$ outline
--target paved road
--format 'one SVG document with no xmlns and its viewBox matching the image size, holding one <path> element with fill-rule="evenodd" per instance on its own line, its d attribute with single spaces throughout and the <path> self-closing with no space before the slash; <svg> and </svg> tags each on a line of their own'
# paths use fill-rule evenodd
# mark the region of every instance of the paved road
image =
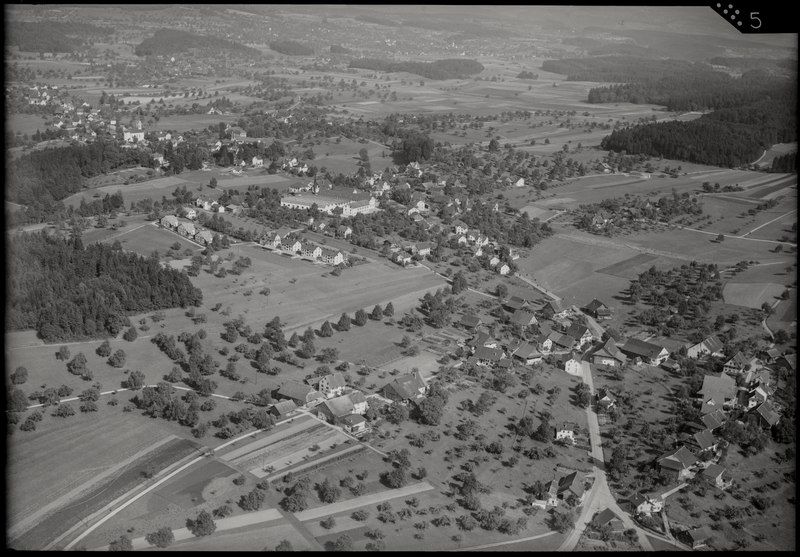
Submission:
<svg viewBox="0 0 800 557">
<path fill-rule="evenodd" d="M 778 217 L 760 225 L 739 237 L 744 239 L 745 237 L 762 228 L 791 214 L 796 212 L 796 210 L 792 210 Z"/>
</svg>

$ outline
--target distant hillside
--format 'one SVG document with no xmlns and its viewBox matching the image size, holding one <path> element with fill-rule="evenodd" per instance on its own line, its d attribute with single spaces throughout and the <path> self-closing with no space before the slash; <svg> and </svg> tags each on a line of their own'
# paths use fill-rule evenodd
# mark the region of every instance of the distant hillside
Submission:
<svg viewBox="0 0 800 557">
<path fill-rule="evenodd" d="M 584 58 L 569 58 L 557 60 L 545 60 L 542 65 L 543 70 L 554 73 L 565 74 L 570 81 L 627 82 L 656 80 L 666 76 L 675 75 L 695 74 L 699 71 L 706 72 L 714 72 L 707 64 L 698 65 L 681 60 L 656 60 L 627 56 L 603 56 Z"/>
<path fill-rule="evenodd" d="M 331 45 L 330 50 L 331 54 L 351 54 L 352 50 L 346 48 L 341 46 L 342 45 Z"/>
<path fill-rule="evenodd" d="M 465 78 L 483 72 L 484 66 L 475 60 L 461 59 L 448 59 L 431 62 L 399 62 L 382 59 L 362 58 L 350 62 L 348 67 L 386 72 L 406 72 L 436 80 Z"/>
<path fill-rule="evenodd" d="M 39 22 L 18 22 L 10 23 L 6 26 L 7 34 L 6 41 L 8 46 L 17 46 L 21 51 L 30 52 L 57 52 L 64 53 L 73 52 L 88 43 L 91 44 L 90 38 L 112 35 L 113 29 L 101 27 L 86 23 L 71 23 L 47 21 Z"/>
<path fill-rule="evenodd" d="M 756 69 L 764 69 L 769 70 L 773 69 L 786 70 L 796 69 L 798 60 L 788 58 L 778 59 L 735 57 L 715 57 L 708 60 L 709 64 L 724 66 L 733 69 L 741 71 Z"/>
<path fill-rule="evenodd" d="M 146 39 L 134 49 L 137 56 L 158 55 L 168 55 L 185 52 L 193 48 L 209 48 L 256 54 L 258 51 L 235 42 L 210 36 L 198 35 L 189 32 L 167 29 L 160 29 L 151 37 Z"/>
<path fill-rule="evenodd" d="M 314 54 L 314 52 L 312 48 L 296 41 L 290 40 L 283 40 L 279 41 L 274 41 L 269 43 L 270 49 L 279 53 L 292 56 L 310 56 Z"/>
</svg>

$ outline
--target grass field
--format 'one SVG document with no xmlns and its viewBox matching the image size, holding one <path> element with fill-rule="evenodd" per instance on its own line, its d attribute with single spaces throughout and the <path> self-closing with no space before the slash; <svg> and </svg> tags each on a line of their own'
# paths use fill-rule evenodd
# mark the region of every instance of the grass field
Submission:
<svg viewBox="0 0 800 557">
<path fill-rule="evenodd" d="M 785 288 L 782 284 L 772 283 L 749 283 L 741 284 L 730 282 L 723 288 L 723 295 L 726 303 L 757 309 L 765 302 L 772 304 L 778 298 Z"/>
<path fill-rule="evenodd" d="M 9 483 L 8 502 L 8 520 L 12 525 L 53 500 L 90 481 L 97 475 L 169 434 L 163 423 L 142 417 L 135 413 L 123 414 L 120 406 L 110 407 L 100 400 L 97 414 L 81 414 L 63 419 L 50 416 L 51 411 L 45 412 L 45 416 L 35 432 L 15 431 L 13 436 L 9 438 L 8 474 L 14 481 Z"/>
<path fill-rule="evenodd" d="M 188 188 L 192 187 L 186 180 L 174 176 L 155 179 L 135 184 L 123 185 L 117 184 L 88 189 L 70 196 L 63 200 L 66 205 L 76 207 L 80 205 L 81 200 L 88 202 L 92 201 L 95 194 L 105 195 L 121 192 L 126 205 L 149 197 L 155 200 L 160 200 L 163 195 L 169 197 L 176 187 L 184 185 Z"/>
<path fill-rule="evenodd" d="M 21 134 L 33 135 L 38 130 L 43 132 L 48 128 L 45 125 L 46 118 L 35 114 L 25 114 L 11 113 L 7 115 L 6 126 L 6 131 L 16 135 L 17 131 Z"/>
<path fill-rule="evenodd" d="M 148 257 L 155 249 L 162 257 L 177 242 L 180 246 L 180 255 L 185 258 L 184 252 L 188 249 L 195 253 L 201 252 L 203 248 L 176 233 L 154 225 L 150 223 L 146 223 L 139 228 L 135 228 L 130 231 L 110 237 L 107 242 L 119 241 L 124 249 L 136 252 L 143 256 Z"/>
</svg>

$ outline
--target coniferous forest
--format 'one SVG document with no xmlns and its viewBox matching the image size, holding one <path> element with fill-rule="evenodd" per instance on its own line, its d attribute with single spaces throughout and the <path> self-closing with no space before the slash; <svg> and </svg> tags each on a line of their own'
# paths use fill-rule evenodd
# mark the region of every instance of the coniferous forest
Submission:
<svg viewBox="0 0 800 557">
<path fill-rule="evenodd" d="M 115 335 L 129 324 L 128 315 L 158 309 L 200 305 L 203 292 L 191 285 L 187 275 L 175 270 L 163 268 L 157 260 L 122 251 L 120 245 L 93 244 L 84 248 L 79 236 L 69 240 L 42 233 L 15 235 L 8 244 L 8 277 L 7 330 L 16 330 L 34 328 L 43 340 L 50 342 Z"/>
</svg>

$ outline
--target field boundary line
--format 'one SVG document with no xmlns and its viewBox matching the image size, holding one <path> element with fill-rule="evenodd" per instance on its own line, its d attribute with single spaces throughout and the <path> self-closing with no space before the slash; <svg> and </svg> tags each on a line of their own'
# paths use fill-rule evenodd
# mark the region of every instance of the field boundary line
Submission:
<svg viewBox="0 0 800 557">
<path fill-rule="evenodd" d="M 518 539 L 498 542 L 476 546 L 466 547 L 460 547 L 456 549 L 447 549 L 446 552 L 454 552 L 485 549 L 500 546 L 521 543 L 538 539 L 552 535 L 556 533 L 555 531 L 551 531 L 545 533 L 527 537 Z"/>
<path fill-rule="evenodd" d="M 41 520 L 49 513 L 70 502 L 69 500 L 74 498 L 83 492 L 88 490 L 99 482 L 147 454 L 165 444 L 173 439 L 178 439 L 176 435 L 170 434 L 160 440 L 155 442 L 119 463 L 110 467 L 110 468 L 73 489 L 67 493 L 49 503 L 9 528 L 8 533 L 9 540 L 18 537 L 37 525 L 35 524 L 29 527 L 27 523 Z"/>
<path fill-rule="evenodd" d="M 352 499 L 335 503 L 296 513 L 293 514 L 299 521 L 303 522 L 342 512 L 346 512 L 353 509 L 401 497 L 404 497 L 435 489 L 429 482 L 421 482 L 397 489 L 392 489 L 376 493 L 366 495 Z"/>
<path fill-rule="evenodd" d="M 362 444 L 360 444 L 351 446 L 344 450 L 334 453 L 313 461 L 304 463 L 297 467 L 277 473 L 271 476 L 267 476 L 267 480 L 271 482 L 275 479 L 286 475 L 286 474 L 299 472 L 308 468 L 322 464 L 332 459 L 341 457 L 352 452 L 360 450 L 366 450 L 366 447 Z"/>
<path fill-rule="evenodd" d="M 117 504 L 121 502 L 132 493 L 145 487 L 141 492 L 132 499 L 124 503 L 119 507 L 100 519 L 70 542 L 62 549 L 66 551 L 71 549 L 82 539 L 108 520 L 147 493 L 179 472 L 204 457 L 200 456 L 181 467 L 182 463 L 193 457 L 191 453 L 161 470 L 155 477 L 165 474 L 166 475 L 149 486 L 146 484 L 151 480 L 145 480 L 122 494 L 106 505 L 83 519 L 45 547 L 45 551 L 54 549 L 56 545 L 72 534 L 82 526 L 97 518 Z"/>
</svg>

